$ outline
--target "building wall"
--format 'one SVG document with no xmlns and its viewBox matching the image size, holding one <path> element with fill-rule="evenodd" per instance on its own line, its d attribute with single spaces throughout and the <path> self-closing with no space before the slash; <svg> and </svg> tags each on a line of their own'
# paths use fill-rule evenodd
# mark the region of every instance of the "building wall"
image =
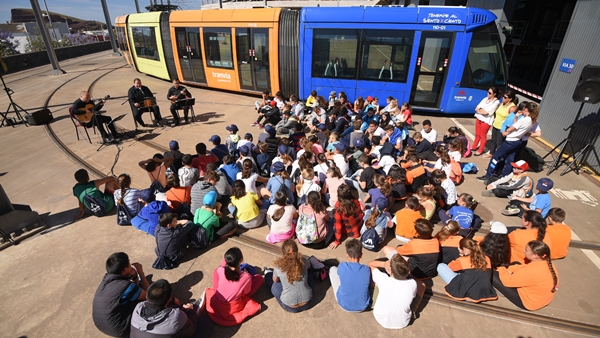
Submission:
<svg viewBox="0 0 600 338">
<path fill-rule="evenodd" d="M 572 124 L 580 107 L 581 103 L 573 101 L 572 96 L 577 85 L 582 70 L 587 64 L 600 66 L 600 27 L 597 20 L 600 16 L 600 7 L 597 0 L 578 0 L 564 41 L 559 52 L 558 58 L 550 77 L 549 83 L 544 93 L 540 109 L 540 124 L 543 133 L 542 138 L 554 145 L 558 145 L 570 132 L 562 130 Z M 584 104 L 581 117 L 575 125 L 574 143 L 576 151 L 587 143 L 596 131 L 600 131 L 600 125 L 594 126 L 600 122 L 600 104 Z M 564 57 L 576 61 L 572 73 L 558 71 Z M 591 153 L 587 160 L 588 164 L 598 173 L 600 169 L 600 164 Z M 594 148 L 600 151 L 600 140 L 596 140 Z"/>
</svg>

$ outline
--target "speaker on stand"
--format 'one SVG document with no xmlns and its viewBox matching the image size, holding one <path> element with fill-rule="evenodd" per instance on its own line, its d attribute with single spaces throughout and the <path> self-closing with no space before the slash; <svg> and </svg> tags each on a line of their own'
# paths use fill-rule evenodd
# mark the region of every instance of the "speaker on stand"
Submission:
<svg viewBox="0 0 600 338">
<path fill-rule="evenodd" d="M 568 136 L 564 139 L 555 147 L 542 158 L 544 159 L 554 153 L 554 151 L 560 148 L 559 154 L 553 160 L 547 173 L 548 176 L 561 165 L 565 163 L 573 156 L 573 160 L 561 174 L 561 176 L 574 169 L 578 175 L 581 168 L 589 153 L 592 152 L 595 156 L 599 164 L 598 155 L 594 147 L 594 143 L 598 137 L 598 129 L 596 128 L 595 134 L 583 148 L 576 153 L 573 144 L 573 137 L 575 134 L 575 126 L 581 115 L 582 110 L 585 103 L 595 104 L 600 102 L 600 66 L 596 66 L 586 65 L 582 70 L 579 81 L 575 89 L 572 97 L 575 102 L 582 102 L 573 123 L 568 127 L 563 130 L 569 130 Z M 569 156 L 563 159 L 567 146 L 570 148 Z"/>
</svg>

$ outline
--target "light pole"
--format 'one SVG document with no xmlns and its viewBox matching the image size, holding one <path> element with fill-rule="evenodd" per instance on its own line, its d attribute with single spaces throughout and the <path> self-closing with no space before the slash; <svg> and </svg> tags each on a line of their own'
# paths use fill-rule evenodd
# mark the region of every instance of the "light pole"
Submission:
<svg viewBox="0 0 600 338">
<path fill-rule="evenodd" d="M 51 32 L 53 33 L 54 39 L 58 40 L 54 31 L 54 30 L 51 19 L 47 5 L 46 0 L 43 0 L 44 2 L 45 7 L 46 11 L 46 16 L 48 17 L 49 25 L 50 23 Z"/>
</svg>

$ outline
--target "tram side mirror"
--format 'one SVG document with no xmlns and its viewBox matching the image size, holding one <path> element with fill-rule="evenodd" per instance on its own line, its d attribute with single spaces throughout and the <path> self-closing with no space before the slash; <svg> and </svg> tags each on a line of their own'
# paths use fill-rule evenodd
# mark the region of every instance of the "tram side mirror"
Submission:
<svg viewBox="0 0 600 338">
<path fill-rule="evenodd" d="M 502 29 L 503 34 L 507 35 L 508 36 L 512 34 L 513 32 L 513 27 L 511 26 L 503 26 Z"/>
</svg>

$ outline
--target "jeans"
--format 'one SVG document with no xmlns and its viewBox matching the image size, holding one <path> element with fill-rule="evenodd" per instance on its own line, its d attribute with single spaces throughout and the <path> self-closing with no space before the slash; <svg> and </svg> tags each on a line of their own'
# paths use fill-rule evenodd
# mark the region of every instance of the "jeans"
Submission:
<svg viewBox="0 0 600 338">
<path fill-rule="evenodd" d="M 270 289 L 273 295 L 282 308 L 288 312 L 293 313 L 297 313 L 306 310 L 310 307 L 310 301 L 304 305 L 296 308 L 292 308 L 285 304 L 281 300 L 281 295 L 283 291 L 283 286 L 281 282 L 275 283 L 273 280 L 273 272 L 269 272 L 264 276 L 265 282 Z M 306 276 L 308 284 L 311 289 L 313 288 L 313 280 L 311 275 Z"/>
<path fill-rule="evenodd" d="M 478 145 L 479 145 L 478 152 L 480 154 L 484 152 L 487 139 L 487 134 L 489 130 L 490 126 L 490 125 L 477 119 L 476 122 L 476 129 L 475 138 L 473 144 L 471 145 L 472 149 L 470 150 L 476 150 L 477 146 Z"/>
<path fill-rule="evenodd" d="M 455 272 L 450 269 L 447 264 L 441 263 L 437 265 L 437 271 L 439 276 L 448 284 L 452 281 L 452 279 L 458 275 L 459 274 Z"/>
<path fill-rule="evenodd" d="M 502 172 L 499 176 L 502 177 L 508 175 L 512 170 L 511 162 L 514 162 L 516 151 L 521 143 L 521 140 L 515 141 L 506 141 L 497 149 L 489 163 L 486 172 L 485 176 L 489 178 L 493 175 L 496 170 L 498 165 L 503 163 L 509 165 L 503 165 Z"/>
</svg>

